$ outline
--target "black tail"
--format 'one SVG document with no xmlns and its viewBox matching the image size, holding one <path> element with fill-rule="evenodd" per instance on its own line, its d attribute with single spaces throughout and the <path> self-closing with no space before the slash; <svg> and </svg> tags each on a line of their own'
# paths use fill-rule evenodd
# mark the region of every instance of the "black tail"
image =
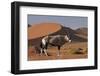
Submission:
<svg viewBox="0 0 100 76">
<path fill-rule="evenodd" d="M 42 49 L 47 49 L 48 48 L 48 44 L 47 42 L 45 46 L 41 41 L 40 46 Z"/>
<path fill-rule="evenodd" d="M 40 48 L 43 48 L 43 45 L 41 41 L 40 46 Z"/>
</svg>

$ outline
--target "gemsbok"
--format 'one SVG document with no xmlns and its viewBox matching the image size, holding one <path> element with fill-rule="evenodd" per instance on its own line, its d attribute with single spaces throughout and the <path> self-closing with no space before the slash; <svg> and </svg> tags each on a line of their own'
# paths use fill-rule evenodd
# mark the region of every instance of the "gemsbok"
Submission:
<svg viewBox="0 0 100 76">
<path fill-rule="evenodd" d="M 45 55 L 48 56 L 47 49 L 48 49 L 48 45 L 50 45 L 58 47 L 58 51 L 57 56 L 60 56 L 60 48 L 66 43 L 70 43 L 71 41 L 67 35 L 56 35 L 52 36 L 47 36 L 43 37 L 40 44 L 41 50 L 40 51 L 40 55 L 42 55 L 43 51 Z"/>
</svg>

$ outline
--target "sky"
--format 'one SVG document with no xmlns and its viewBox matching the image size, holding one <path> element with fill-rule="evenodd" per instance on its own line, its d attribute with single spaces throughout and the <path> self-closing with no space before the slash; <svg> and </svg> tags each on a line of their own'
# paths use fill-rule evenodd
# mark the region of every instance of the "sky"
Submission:
<svg viewBox="0 0 100 76">
<path fill-rule="evenodd" d="M 84 17 L 74 16 L 58 16 L 44 15 L 28 15 L 28 24 L 32 25 L 35 24 L 47 22 L 54 23 L 58 23 L 64 26 L 69 27 L 73 29 L 76 29 L 82 27 L 87 27 L 88 23 L 88 17 Z"/>
</svg>

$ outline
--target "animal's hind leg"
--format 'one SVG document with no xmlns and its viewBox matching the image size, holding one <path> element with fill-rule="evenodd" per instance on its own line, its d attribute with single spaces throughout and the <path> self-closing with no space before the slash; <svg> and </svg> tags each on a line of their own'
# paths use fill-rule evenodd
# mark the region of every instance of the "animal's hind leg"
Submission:
<svg viewBox="0 0 100 76">
<path fill-rule="evenodd" d="M 47 49 L 44 49 L 44 52 L 46 56 L 48 56 L 47 51 Z"/>
<path fill-rule="evenodd" d="M 60 46 L 58 46 L 58 52 L 57 56 L 60 56 Z"/>
<path fill-rule="evenodd" d="M 42 47 L 40 50 L 40 55 L 42 55 L 43 51 Z"/>
<path fill-rule="evenodd" d="M 40 51 L 40 55 L 44 54 L 43 53 L 43 49 L 44 50 L 42 42 L 40 44 L 40 49 L 41 47 Z"/>
</svg>

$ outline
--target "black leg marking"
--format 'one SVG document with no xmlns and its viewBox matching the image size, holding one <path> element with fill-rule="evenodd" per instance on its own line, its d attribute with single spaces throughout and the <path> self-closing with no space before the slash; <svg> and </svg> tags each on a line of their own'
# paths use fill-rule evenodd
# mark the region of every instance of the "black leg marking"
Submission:
<svg viewBox="0 0 100 76">
<path fill-rule="evenodd" d="M 60 48 L 62 47 L 58 46 L 58 52 L 57 56 L 60 56 Z"/>
</svg>

